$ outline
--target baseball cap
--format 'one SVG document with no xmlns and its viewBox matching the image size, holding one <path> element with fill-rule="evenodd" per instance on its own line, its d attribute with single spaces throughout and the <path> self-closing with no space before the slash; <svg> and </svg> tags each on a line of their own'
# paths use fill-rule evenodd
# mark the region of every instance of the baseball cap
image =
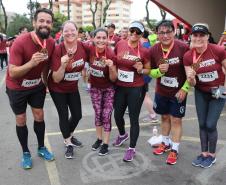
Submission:
<svg viewBox="0 0 226 185">
<path fill-rule="evenodd" d="M 196 33 L 200 33 L 209 34 L 209 32 L 208 27 L 203 24 L 197 24 L 193 25 L 192 29 L 191 34 Z"/>
<path fill-rule="evenodd" d="M 111 23 L 110 23 L 104 27 L 110 28 L 110 27 L 115 29 L 116 28 L 115 24 Z"/>
<path fill-rule="evenodd" d="M 129 27 L 129 29 L 133 28 L 137 28 L 138 29 L 143 33 L 144 31 L 144 27 L 142 23 L 138 21 L 135 21 L 131 23 Z"/>
</svg>

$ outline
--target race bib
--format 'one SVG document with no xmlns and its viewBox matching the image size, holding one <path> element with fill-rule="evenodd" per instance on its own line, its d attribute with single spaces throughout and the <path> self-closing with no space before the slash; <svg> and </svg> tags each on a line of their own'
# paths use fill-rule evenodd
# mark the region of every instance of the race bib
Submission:
<svg viewBox="0 0 226 185">
<path fill-rule="evenodd" d="M 179 84 L 177 80 L 177 78 L 167 77 L 163 76 L 162 78 L 161 76 L 161 80 L 160 83 L 165 86 L 170 87 L 177 88 Z"/>
<path fill-rule="evenodd" d="M 92 68 L 90 68 L 90 73 L 92 76 L 99 77 L 104 77 L 104 75 L 103 71 L 94 69 Z"/>
<path fill-rule="evenodd" d="M 80 60 L 75 61 L 70 65 L 72 65 L 72 69 L 76 67 L 78 67 L 84 65 L 84 63 L 83 59 L 78 59 Z"/>
<path fill-rule="evenodd" d="M 211 71 L 213 72 L 201 73 L 197 75 L 199 80 L 199 81 L 204 82 L 211 82 L 217 79 L 218 79 L 218 72 L 216 71 Z"/>
<path fill-rule="evenodd" d="M 118 78 L 120 81 L 127 82 L 133 82 L 134 80 L 134 72 L 126 71 L 125 71 L 118 69 Z"/>
<path fill-rule="evenodd" d="M 65 73 L 64 78 L 65 81 L 78 81 L 81 76 L 81 72 L 74 72 L 72 73 Z"/>
<path fill-rule="evenodd" d="M 41 78 L 38 79 L 30 80 L 28 80 L 24 79 L 21 86 L 26 87 L 32 87 L 37 85 L 41 82 Z"/>
</svg>

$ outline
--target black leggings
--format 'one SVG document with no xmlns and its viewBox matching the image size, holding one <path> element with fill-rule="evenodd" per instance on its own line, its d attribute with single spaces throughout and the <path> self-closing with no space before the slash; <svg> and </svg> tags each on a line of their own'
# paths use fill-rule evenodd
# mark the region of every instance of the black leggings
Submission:
<svg viewBox="0 0 226 185">
<path fill-rule="evenodd" d="M 0 65 L 2 70 L 4 67 L 3 63 L 5 60 L 5 66 L 8 66 L 8 58 L 7 53 L 2 53 L 4 54 L 0 54 Z"/>
<path fill-rule="evenodd" d="M 120 136 L 125 134 L 125 125 L 124 114 L 127 107 L 128 106 L 130 122 L 131 127 L 130 128 L 130 146 L 131 148 L 135 148 L 136 144 L 139 134 L 139 116 L 141 108 L 144 98 L 145 94 L 145 90 L 143 86 L 141 87 L 117 87 L 116 89 L 114 105 L 114 116 L 116 124 L 118 128 Z"/>
<path fill-rule="evenodd" d="M 70 137 L 71 133 L 73 133 L 78 124 L 79 121 L 82 117 L 81 103 L 79 91 L 71 93 L 62 93 L 50 91 L 51 96 L 53 100 L 57 110 L 59 118 L 59 121 L 60 129 L 64 138 L 65 139 Z M 69 119 L 69 115 L 68 108 L 70 109 L 71 116 Z"/>
</svg>

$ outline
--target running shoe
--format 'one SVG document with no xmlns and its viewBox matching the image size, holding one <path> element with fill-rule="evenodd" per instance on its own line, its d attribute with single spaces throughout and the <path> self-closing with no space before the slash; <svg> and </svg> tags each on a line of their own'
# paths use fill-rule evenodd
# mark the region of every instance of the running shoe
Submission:
<svg viewBox="0 0 226 185">
<path fill-rule="evenodd" d="M 192 165 L 197 167 L 201 166 L 202 162 L 206 159 L 205 158 L 202 153 L 201 155 L 200 153 L 199 157 L 198 155 L 196 159 L 192 161 Z"/>
<path fill-rule="evenodd" d="M 26 169 L 31 169 L 32 167 L 32 158 L 30 153 L 28 152 L 24 152 L 22 158 L 21 165 L 23 169 L 28 170 Z"/>
<path fill-rule="evenodd" d="M 113 144 L 113 146 L 117 146 L 115 147 L 121 146 L 127 139 L 128 141 L 129 136 L 128 133 L 126 133 L 122 136 L 118 135 Z"/>
<path fill-rule="evenodd" d="M 100 151 L 99 151 L 98 155 L 100 156 L 104 156 L 108 154 L 109 152 L 108 148 L 108 144 L 103 143 L 105 144 L 101 145 Z"/>
<path fill-rule="evenodd" d="M 68 145 L 67 147 L 66 145 L 65 158 L 70 159 L 74 158 L 73 146 L 72 145 Z"/>
<path fill-rule="evenodd" d="M 83 143 L 79 141 L 79 140 L 72 136 L 71 138 L 71 142 L 72 146 L 77 147 L 79 147 L 77 148 L 84 146 L 81 144 Z"/>
<path fill-rule="evenodd" d="M 42 158 L 47 161 L 53 161 L 55 159 L 53 154 L 51 152 L 50 153 L 46 147 L 41 147 L 39 148 L 38 149 L 38 155 Z"/>
<path fill-rule="evenodd" d="M 165 145 L 165 144 L 163 141 L 155 150 L 154 148 L 153 154 L 158 155 L 160 155 L 168 151 L 170 151 L 171 148 L 170 145 Z"/>
<path fill-rule="evenodd" d="M 200 165 L 202 168 L 210 168 L 214 163 L 215 165 L 216 159 L 216 158 L 211 156 L 207 156 L 202 162 Z"/>
<path fill-rule="evenodd" d="M 178 155 L 177 151 L 172 149 L 169 154 L 167 158 L 166 163 L 170 165 L 173 165 L 177 163 Z"/>
<path fill-rule="evenodd" d="M 95 151 L 101 146 L 102 142 L 103 141 L 99 139 L 98 138 L 92 146 L 92 150 Z"/>
<path fill-rule="evenodd" d="M 136 151 L 135 153 L 135 148 L 128 148 L 125 153 L 123 160 L 125 162 L 130 162 L 134 159 L 135 155 Z"/>
</svg>

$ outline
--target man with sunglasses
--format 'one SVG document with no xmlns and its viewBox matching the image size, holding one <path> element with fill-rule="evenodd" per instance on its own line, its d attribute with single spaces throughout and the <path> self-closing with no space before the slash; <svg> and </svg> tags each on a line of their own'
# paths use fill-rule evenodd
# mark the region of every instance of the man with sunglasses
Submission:
<svg viewBox="0 0 226 185">
<path fill-rule="evenodd" d="M 144 86 L 143 74 L 149 74 L 150 68 L 150 63 L 147 57 L 148 52 L 147 49 L 141 46 L 140 39 L 144 31 L 144 27 L 141 22 L 135 21 L 130 24 L 129 29 L 129 40 L 122 40 L 117 43 L 115 50 L 117 58 L 118 78 L 116 82 L 116 88 L 114 106 L 115 109 L 114 112 L 115 121 L 119 131 L 119 134 L 113 144 L 115 146 L 121 146 L 129 137 L 125 130 L 125 121 L 123 117 L 127 106 L 129 110 L 130 124 L 130 143 L 129 147 L 126 151 L 123 160 L 126 162 L 132 161 L 135 155 L 135 149 L 138 137 L 139 137 L 139 116 L 145 93 Z"/>
<path fill-rule="evenodd" d="M 175 29 L 172 21 L 164 20 L 159 22 L 156 28 L 157 33 L 159 41 L 159 43 L 155 44 L 150 50 L 151 69 L 150 76 L 154 78 L 157 78 L 156 83 L 156 89 L 154 103 L 154 109 L 156 113 L 161 115 L 161 127 L 163 139 L 162 143 L 152 152 L 156 155 L 160 155 L 170 150 L 170 152 L 167 158 L 166 163 L 172 165 L 176 164 L 178 156 L 178 151 L 182 133 L 182 118 L 185 114 L 186 104 L 186 98 L 188 90 L 188 84 L 186 81 L 186 76 L 184 67 L 183 62 L 183 56 L 189 48 L 186 44 L 178 40 L 174 39 L 175 33 Z M 169 139 L 170 131 L 172 136 L 172 147 L 170 144 L 170 137 Z"/>
</svg>

